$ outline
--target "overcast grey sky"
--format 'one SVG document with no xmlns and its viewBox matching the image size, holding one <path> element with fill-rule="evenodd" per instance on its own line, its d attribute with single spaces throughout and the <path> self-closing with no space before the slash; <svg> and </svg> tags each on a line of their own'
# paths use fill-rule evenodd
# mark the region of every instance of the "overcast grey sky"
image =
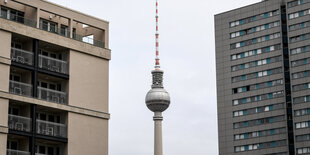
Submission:
<svg viewBox="0 0 310 155">
<path fill-rule="evenodd" d="M 159 28 L 160 34 L 160 55 L 162 68 L 165 72 L 164 77 L 165 87 L 171 96 L 171 104 L 168 110 L 164 112 L 163 133 L 164 155 L 218 155 L 217 128 L 216 85 L 214 37 L 214 15 L 226 11 L 260 1 L 260 0 L 178 0 L 159 0 L 160 18 Z M 110 111 L 111 115 L 109 131 L 109 148 L 110 155 L 153 155 L 153 115 L 147 108 L 144 101 L 145 96 L 151 85 L 151 71 L 154 67 L 155 0 L 49 0 L 56 3 L 108 21 L 110 22 L 110 47 L 112 51 L 112 59 L 110 63 Z"/>
</svg>

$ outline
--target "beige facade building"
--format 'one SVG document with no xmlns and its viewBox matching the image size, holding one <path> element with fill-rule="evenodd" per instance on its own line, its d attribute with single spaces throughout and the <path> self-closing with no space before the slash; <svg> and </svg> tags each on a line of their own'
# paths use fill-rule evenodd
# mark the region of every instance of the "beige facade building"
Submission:
<svg viewBox="0 0 310 155">
<path fill-rule="evenodd" d="M 43 0 L 0 0 L 0 127 L 0 155 L 108 155 L 108 121 L 110 116 L 108 106 L 109 62 L 111 55 L 109 48 L 109 23 L 107 22 Z"/>
</svg>

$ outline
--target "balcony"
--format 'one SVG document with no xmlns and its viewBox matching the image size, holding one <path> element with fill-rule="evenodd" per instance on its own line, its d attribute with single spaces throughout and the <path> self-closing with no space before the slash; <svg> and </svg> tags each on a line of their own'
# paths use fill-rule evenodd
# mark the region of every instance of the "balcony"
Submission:
<svg viewBox="0 0 310 155">
<path fill-rule="evenodd" d="M 14 130 L 28 132 L 32 131 L 31 130 L 31 125 L 32 123 L 31 118 L 24 117 L 20 116 L 14 115 L 9 114 L 8 119 L 9 119 L 8 121 L 8 125 L 9 129 Z"/>
<path fill-rule="evenodd" d="M 14 81 L 10 80 L 9 88 L 9 92 L 13 94 L 24 96 L 31 97 L 32 95 L 32 85 L 25 83 Z"/>
<path fill-rule="evenodd" d="M 38 98 L 42 100 L 45 100 L 50 102 L 54 102 L 60 104 L 67 104 L 67 94 L 64 92 L 54 90 L 41 87 L 38 87 Z"/>
<path fill-rule="evenodd" d="M 31 66 L 32 64 L 33 66 L 33 53 L 25 50 L 15 48 L 11 48 L 11 60 L 18 63 L 26 64 Z"/>
<path fill-rule="evenodd" d="M 51 122 L 39 120 L 37 120 L 37 133 L 40 134 L 50 136 L 66 138 L 67 136 L 67 129 L 66 125 L 58 123 Z"/>
<path fill-rule="evenodd" d="M 36 25 L 36 21 L 31 19 L 26 18 L 22 16 L 19 16 L 14 14 L 10 14 L 9 16 L 6 14 L 0 14 L 0 18 L 6 19 L 9 20 L 22 24 L 32 27 L 34 27 L 35 29 Z"/>
<path fill-rule="evenodd" d="M 105 48 L 105 45 L 103 41 L 101 41 L 93 39 L 93 37 L 84 36 L 77 34 L 73 34 L 73 39 L 79 41 L 93 45 L 98 47 Z"/>
<path fill-rule="evenodd" d="M 60 73 L 64 74 L 68 74 L 68 63 L 65 61 L 64 61 L 57 59 L 41 55 L 39 55 L 39 68 L 45 69 L 51 71 Z"/>
<path fill-rule="evenodd" d="M 28 152 L 16 150 L 7 149 L 7 155 L 30 155 L 30 152 Z"/>
</svg>

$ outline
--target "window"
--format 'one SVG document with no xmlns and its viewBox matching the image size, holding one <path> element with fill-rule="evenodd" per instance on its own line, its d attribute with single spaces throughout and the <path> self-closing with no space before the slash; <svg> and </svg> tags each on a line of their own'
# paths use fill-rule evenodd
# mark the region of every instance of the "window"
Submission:
<svg viewBox="0 0 310 155">
<path fill-rule="evenodd" d="M 309 123 L 310 122 L 298 122 L 300 123 L 295 123 L 295 127 L 296 129 L 307 128 Z"/>
<path fill-rule="evenodd" d="M 62 25 L 61 24 L 61 28 L 60 33 L 62 36 L 69 37 L 69 35 L 68 26 Z"/>
<path fill-rule="evenodd" d="M 54 33 L 58 33 L 58 24 L 53 22 L 42 19 L 40 19 L 40 29 Z"/>
<path fill-rule="evenodd" d="M 259 49 L 252 50 L 244 52 L 237 54 L 231 55 L 231 60 L 241 59 L 244 58 L 249 57 L 254 55 L 258 55 L 263 53 L 267 53 L 268 52 L 277 50 L 281 49 L 281 45 L 280 44 L 276 44 L 278 45 L 269 46 Z M 310 48 L 309 49 L 310 51 Z M 270 50 L 267 50 L 268 49 Z"/>
<path fill-rule="evenodd" d="M 233 38 L 241 36 L 250 34 L 252 33 L 261 31 L 267 29 L 274 27 L 278 27 L 279 25 L 279 21 L 275 22 L 273 22 L 268 24 L 262 25 L 255 27 L 241 30 L 241 31 L 231 33 L 230 36 L 230 38 Z"/>
<path fill-rule="evenodd" d="M 17 22 L 22 23 L 24 23 L 24 12 L 18 11 L 10 8 L 2 7 L 1 7 L 0 11 L 1 10 L 0 15 L 3 19 L 4 18 Z"/>
<path fill-rule="evenodd" d="M 9 140 L 8 139 L 7 145 L 7 149 L 16 150 L 18 150 L 18 147 L 19 145 L 17 141 Z"/>
<path fill-rule="evenodd" d="M 278 38 L 281 36 L 280 33 L 274 33 L 276 34 L 272 34 L 256 38 L 255 38 L 248 40 L 237 43 L 234 43 L 230 45 L 230 47 L 231 49 L 240 48 L 240 47 L 252 45 L 258 43 L 263 42 L 267 40 L 270 40 Z"/>
</svg>

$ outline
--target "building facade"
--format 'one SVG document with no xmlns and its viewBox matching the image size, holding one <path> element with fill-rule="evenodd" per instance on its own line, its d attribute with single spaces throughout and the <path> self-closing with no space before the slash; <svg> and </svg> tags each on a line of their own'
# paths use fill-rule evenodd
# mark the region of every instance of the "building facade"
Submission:
<svg viewBox="0 0 310 155">
<path fill-rule="evenodd" d="M 108 155 L 108 121 L 110 117 L 108 106 L 109 61 L 111 57 L 111 52 L 109 48 L 109 23 L 105 21 L 81 13 L 43 0 L 0 0 L 0 108 L 0 155 L 88 155 Z"/>
<path fill-rule="evenodd" d="M 219 151 L 220 155 L 229 155 L 233 154 L 278 155 L 310 154 L 310 39 L 310 0 L 266 0 L 258 3 L 219 14 L 215 16 L 216 63 L 217 77 L 218 122 L 219 144 Z"/>
</svg>

